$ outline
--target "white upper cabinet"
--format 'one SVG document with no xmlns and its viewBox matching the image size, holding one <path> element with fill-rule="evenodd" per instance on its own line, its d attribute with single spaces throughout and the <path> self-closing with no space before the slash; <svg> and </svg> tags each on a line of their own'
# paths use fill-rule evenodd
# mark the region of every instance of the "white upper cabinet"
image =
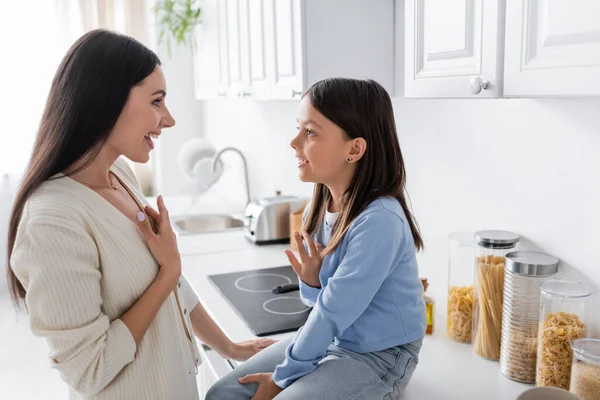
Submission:
<svg viewBox="0 0 600 400">
<path fill-rule="evenodd" d="M 532 97 L 600 96 L 600 4 L 599 0 L 405 0 L 405 71 L 405 96 L 411 98 Z"/>
<path fill-rule="evenodd" d="M 302 5 L 300 0 L 267 0 L 270 19 L 268 29 L 268 34 L 273 40 L 270 44 L 270 61 L 273 66 L 273 86 L 272 97 L 278 99 L 288 99 L 301 96 L 304 86 L 302 31 L 301 21 L 302 15 Z"/>
<path fill-rule="evenodd" d="M 200 3 L 202 8 L 202 23 L 195 30 L 196 50 L 194 56 L 194 76 L 195 94 L 197 98 L 209 98 L 224 97 L 228 95 L 229 87 L 229 77 L 227 55 L 227 33 L 224 28 L 226 27 L 225 20 L 226 15 L 225 10 L 225 4 L 219 0 L 204 0 Z"/>
<path fill-rule="evenodd" d="M 507 4 L 506 16 L 505 95 L 526 97 L 543 96 L 600 96 L 600 0 L 527 0 L 517 1 L 509 0 Z"/>
<path fill-rule="evenodd" d="M 405 97 L 410 98 L 493 98 L 502 96 L 502 53 L 497 50 L 503 46 L 503 29 L 502 18 L 504 11 L 504 0 L 405 0 Z"/>
<path fill-rule="evenodd" d="M 230 86 L 229 91 L 229 96 L 249 96 L 244 91 L 247 87 L 245 72 L 247 68 L 247 26 L 243 23 L 247 23 L 247 18 L 242 13 L 241 0 L 224 0 L 225 18 L 226 26 L 225 24 L 228 63 L 227 66 Z"/>
<path fill-rule="evenodd" d="M 271 83 L 269 78 L 271 73 L 269 69 L 270 66 L 266 49 L 271 46 L 271 38 L 266 35 L 268 31 L 267 25 L 270 21 L 270 17 L 268 13 L 266 1 L 262 0 L 240 0 L 243 5 L 242 12 L 245 20 L 243 24 L 247 32 L 244 36 L 247 41 L 244 45 L 248 51 L 245 73 L 247 77 L 246 80 L 246 89 L 251 96 L 257 99 L 269 99 L 271 91 Z"/>
<path fill-rule="evenodd" d="M 392 94 L 394 86 L 394 0 L 204 0 L 203 19 L 198 31 L 197 41 L 202 44 L 195 58 L 196 92 L 200 100 L 222 96 L 225 92 L 227 97 L 261 99 L 297 99 L 315 82 L 330 77 L 348 77 L 373 79 L 379 82 Z"/>
</svg>

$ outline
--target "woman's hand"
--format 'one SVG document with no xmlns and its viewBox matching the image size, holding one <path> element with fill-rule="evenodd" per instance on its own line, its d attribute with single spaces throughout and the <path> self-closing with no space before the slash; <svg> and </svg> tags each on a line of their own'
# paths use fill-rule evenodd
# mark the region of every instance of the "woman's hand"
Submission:
<svg viewBox="0 0 600 400">
<path fill-rule="evenodd" d="M 259 387 L 257 391 L 251 400 L 272 400 L 276 396 L 284 390 L 278 386 L 273 382 L 272 377 L 272 373 L 260 373 L 256 374 L 247 375 L 239 379 L 240 384 L 258 383 Z"/>
<path fill-rule="evenodd" d="M 138 213 L 137 218 L 146 243 L 152 254 L 160 266 L 160 270 L 159 274 L 174 286 L 177 284 L 181 275 L 181 260 L 177 245 L 176 236 L 172 229 L 167 208 L 165 206 L 162 196 L 157 198 L 158 212 L 149 206 L 145 207 L 146 214 L 157 223 L 156 233 L 152 228 L 150 222 L 144 213 Z"/>
<path fill-rule="evenodd" d="M 300 261 L 299 261 L 291 250 L 285 250 L 285 253 L 294 270 L 300 279 L 310 286 L 317 288 L 321 287 L 319 276 L 320 269 L 323 261 L 321 254 L 323 247 L 321 244 L 314 242 L 307 232 L 303 232 L 301 237 L 299 232 L 294 232 L 294 237 L 298 250 Z M 302 240 L 302 235 L 306 242 L 309 252 L 307 253 Z"/>
<path fill-rule="evenodd" d="M 231 346 L 226 355 L 226 357 L 237 361 L 245 361 L 257 353 L 273 344 L 277 342 L 276 340 L 265 338 L 261 339 L 253 340 L 242 342 L 236 343 L 232 343 Z"/>
</svg>

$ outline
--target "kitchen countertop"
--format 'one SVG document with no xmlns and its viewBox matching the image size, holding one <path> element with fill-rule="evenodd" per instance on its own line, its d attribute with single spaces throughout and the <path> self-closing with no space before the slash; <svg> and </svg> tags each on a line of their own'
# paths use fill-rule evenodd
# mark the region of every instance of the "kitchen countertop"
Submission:
<svg viewBox="0 0 600 400">
<path fill-rule="evenodd" d="M 441 399 L 454 400 L 474 399 L 499 400 L 513 400 L 522 392 L 532 386 L 514 382 L 504 377 L 500 372 L 499 363 L 485 360 L 473 354 L 470 346 L 453 342 L 445 337 L 443 316 L 435 316 L 438 328 L 434 334 L 425 338 L 418 367 L 402 399 L 407 400 Z M 287 259 L 282 251 L 287 247 L 282 245 L 266 246 L 256 246 L 244 240 L 241 229 L 225 233 L 188 236 L 179 242 L 180 250 L 183 256 L 183 271 L 198 295 L 206 310 L 232 341 L 243 341 L 256 338 L 249 329 L 209 281 L 207 275 L 288 265 Z M 287 333 L 270 336 L 276 339 L 287 337 L 294 333 Z"/>
</svg>

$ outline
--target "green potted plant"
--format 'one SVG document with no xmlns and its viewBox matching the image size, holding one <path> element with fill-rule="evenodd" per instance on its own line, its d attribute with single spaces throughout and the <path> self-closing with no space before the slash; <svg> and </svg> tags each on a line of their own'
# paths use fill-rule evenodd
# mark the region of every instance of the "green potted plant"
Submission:
<svg viewBox="0 0 600 400">
<path fill-rule="evenodd" d="M 154 10 L 159 28 L 159 36 L 158 40 L 159 44 L 166 42 L 169 55 L 171 55 L 171 41 L 173 40 L 179 45 L 183 44 L 188 45 L 194 50 L 195 46 L 194 35 L 194 29 L 196 25 L 200 23 L 201 9 L 197 0 L 157 0 L 154 7 Z"/>
</svg>

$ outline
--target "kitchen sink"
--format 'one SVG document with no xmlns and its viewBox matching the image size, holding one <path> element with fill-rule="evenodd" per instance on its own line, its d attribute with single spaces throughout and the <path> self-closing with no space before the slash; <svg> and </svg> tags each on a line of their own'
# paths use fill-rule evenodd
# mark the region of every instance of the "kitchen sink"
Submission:
<svg viewBox="0 0 600 400">
<path fill-rule="evenodd" d="M 192 215 L 194 216 L 189 216 L 177 218 L 173 221 L 174 230 L 181 235 L 222 232 L 242 228 L 244 224 L 243 220 L 234 217 L 229 215 Z"/>
</svg>

